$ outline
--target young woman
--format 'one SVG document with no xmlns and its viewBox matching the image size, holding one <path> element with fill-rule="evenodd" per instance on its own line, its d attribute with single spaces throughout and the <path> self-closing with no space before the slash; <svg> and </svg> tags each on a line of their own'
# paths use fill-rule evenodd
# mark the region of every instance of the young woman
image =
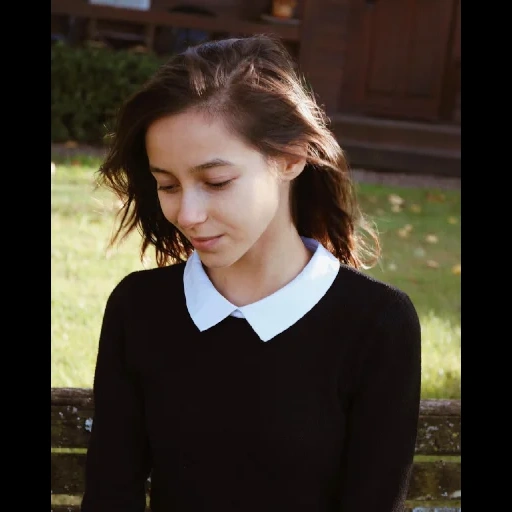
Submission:
<svg viewBox="0 0 512 512">
<path fill-rule="evenodd" d="M 202 44 L 170 59 L 122 108 L 110 152 L 100 169 L 101 179 L 125 201 L 115 240 L 136 229 L 142 234 L 142 253 L 153 245 L 159 268 L 130 273 L 114 288 L 107 303 L 100 337 L 94 384 L 95 413 L 87 459 L 83 512 L 142 512 L 145 507 L 145 483 L 151 477 L 150 509 L 154 512 L 395 512 L 403 509 L 411 472 L 420 404 L 421 336 L 417 313 L 406 293 L 367 276 L 361 270 L 378 249 L 377 237 L 362 221 L 343 153 L 327 126 L 326 117 L 294 68 L 293 61 L 279 42 L 263 35 Z"/>
</svg>

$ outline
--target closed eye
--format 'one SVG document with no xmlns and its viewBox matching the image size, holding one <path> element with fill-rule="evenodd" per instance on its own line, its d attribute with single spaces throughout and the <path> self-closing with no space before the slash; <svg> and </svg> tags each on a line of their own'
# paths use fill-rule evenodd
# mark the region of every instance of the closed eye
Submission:
<svg viewBox="0 0 512 512">
<path fill-rule="evenodd" d="M 231 179 L 220 183 L 207 183 L 208 186 L 215 189 L 221 189 L 225 187 L 230 184 L 233 180 Z"/>
<path fill-rule="evenodd" d="M 211 188 L 215 190 L 219 190 L 224 188 L 228 186 L 228 185 L 235 180 L 231 179 L 223 182 L 217 183 L 211 183 L 209 182 L 205 183 L 207 187 Z M 158 191 L 163 191 L 169 193 L 173 193 L 177 191 L 179 187 L 178 185 L 159 185 L 157 188 Z"/>
<path fill-rule="evenodd" d="M 160 186 L 160 184 L 157 188 L 158 191 L 173 192 L 175 192 L 177 188 L 177 186 L 176 185 L 172 185 Z"/>
</svg>

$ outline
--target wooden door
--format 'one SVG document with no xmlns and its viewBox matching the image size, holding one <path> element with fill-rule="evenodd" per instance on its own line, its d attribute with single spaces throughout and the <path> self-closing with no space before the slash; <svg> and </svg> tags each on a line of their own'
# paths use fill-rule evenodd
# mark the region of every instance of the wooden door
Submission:
<svg viewBox="0 0 512 512">
<path fill-rule="evenodd" d="M 339 104 L 342 110 L 389 118 L 438 121 L 441 114 L 443 95 L 443 86 L 456 24 L 456 13 L 460 0 L 352 0 L 352 8 L 349 16 L 343 84 Z"/>
</svg>

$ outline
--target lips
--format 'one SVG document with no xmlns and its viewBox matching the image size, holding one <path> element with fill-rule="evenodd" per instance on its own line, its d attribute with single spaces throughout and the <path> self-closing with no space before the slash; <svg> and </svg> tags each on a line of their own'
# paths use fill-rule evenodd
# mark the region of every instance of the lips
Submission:
<svg viewBox="0 0 512 512">
<path fill-rule="evenodd" d="M 191 237 L 191 240 L 199 242 L 203 242 L 217 238 L 218 238 L 222 235 L 216 235 L 218 236 L 200 237 Z"/>
<path fill-rule="evenodd" d="M 224 235 L 216 235 L 218 236 L 206 237 L 191 237 L 190 240 L 195 249 L 204 251 L 213 249 L 218 242 L 222 237 Z"/>
</svg>

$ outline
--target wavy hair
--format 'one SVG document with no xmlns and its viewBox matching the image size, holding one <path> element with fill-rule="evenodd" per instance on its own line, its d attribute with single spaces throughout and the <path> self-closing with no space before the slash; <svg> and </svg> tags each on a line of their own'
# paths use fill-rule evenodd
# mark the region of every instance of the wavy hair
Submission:
<svg viewBox="0 0 512 512">
<path fill-rule="evenodd" d="M 358 268 L 368 268 L 377 260 L 380 249 L 377 233 L 366 220 L 359 207 L 346 158 L 335 137 L 328 127 L 328 119 L 284 46 L 278 39 L 264 35 L 227 39 L 203 43 L 170 58 L 120 109 L 108 154 L 99 169 L 99 185 L 107 185 L 122 201 L 123 205 L 119 212 L 119 223 L 110 242 L 111 246 L 136 229 L 142 236 L 141 259 L 150 245 L 154 246 L 157 265 L 162 266 L 186 260 L 194 248 L 178 229 L 165 219 L 161 209 L 154 180 L 150 173 L 144 135 L 151 123 L 163 117 L 194 109 L 222 118 L 233 131 L 268 158 L 287 155 L 304 156 L 303 150 L 307 147 L 306 164 L 303 171 L 292 183 L 290 200 L 293 220 L 300 235 L 319 240 L 341 263 Z"/>
</svg>

